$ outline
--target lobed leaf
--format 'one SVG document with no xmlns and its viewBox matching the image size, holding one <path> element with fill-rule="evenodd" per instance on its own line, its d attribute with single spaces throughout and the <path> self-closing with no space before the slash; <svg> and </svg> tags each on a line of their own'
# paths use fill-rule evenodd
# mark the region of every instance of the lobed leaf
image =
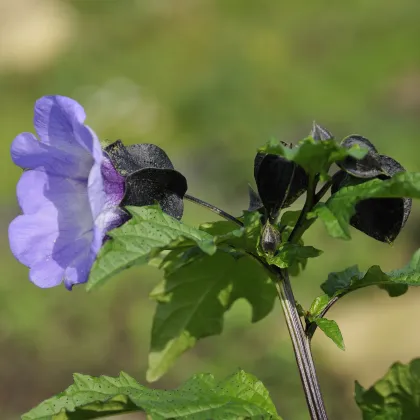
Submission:
<svg viewBox="0 0 420 420">
<path fill-rule="evenodd" d="M 221 381 L 216 381 L 212 374 L 197 374 L 180 387 L 171 391 L 150 389 L 141 385 L 131 377 L 123 372 L 116 378 L 106 376 L 94 377 L 78 374 L 74 374 L 74 384 L 58 395 L 47 400 L 22 416 L 22 420 L 86 420 L 133 412 L 145 412 L 151 420 L 173 419 L 200 420 L 212 419 L 216 420 L 257 419 L 264 418 L 281 420 L 277 414 L 268 392 L 262 383 L 253 376 L 242 371 L 238 372 Z"/>
<path fill-rule="evenodd" d="M 166 273 L 164 281 L 155 288 L 151 295 L 158 303 L 152 327 L 151 346 L 149 357 L 149 370 L 146 376 L 150 382 L 156 380 L 166 372 L 180 355 L 188 349 L 194 346 L 198 339 L 221 333 L 223 328 L 223 316 L 237 299 L 244 298 L 252 305 L 252 321 L 257 322 L 270 313 L 273 308 L 276 295 L 275 287 L 264 268 L 249 256 L 245 256 L 238 259 L 233 258 L 224 252 L 218 251 L 214 256 L 204 255 L 179 268 L 174 272 L 171 268 L 171 260 L 166 262 Z"/>
<path fill-rule="evenodd" d="M 408 286 L 420 286 L 420 248 L 413 256 L 411 260 L 405 267 L 385 273 L 377 265 L 370 267 L 366 273 L 363 273 L 358 270 L 357 266 L 353 266 L 341 272 L 335 273 L 330 273 L 326 282 L 321 285 L 322 290 L 331 297 L 345 294 L 363 287 L 374 285 L 378 286 L 387 291 L 392 296 L 398 296 L 402 292 L 407 290 Z M 398 287 L 399 294 L 394 293 Z"/>
<path fill-rule="evenodd" d="M 414 359 L 408 364 L 397 363 L 393 364 L 385 376 L 368 389 L 364 389 L 356 380 L 355 387 L 355 400 L 362 412 L 363 420 L 415 420 L 419 419 L 420 407 L 420 359 Z"/>
<path fill-rule="evenodd" d="M 211 235 L 201 230 L 188 226 L 166 214 L 157 206 L 147 206 L 143 207 L 126 207 L 133 217 L 120 227 L 109 232 L 111 239 L 107 241 L 101 250 L 92 268 L 86 290 L 90 290 L 102 283 L 113 275 L 131 266 L 145 263 L 160 251 L 164 249 L 199 247 L 201 251 L 210 255 L 216 253 L 216 245 Z"/>
</svg>

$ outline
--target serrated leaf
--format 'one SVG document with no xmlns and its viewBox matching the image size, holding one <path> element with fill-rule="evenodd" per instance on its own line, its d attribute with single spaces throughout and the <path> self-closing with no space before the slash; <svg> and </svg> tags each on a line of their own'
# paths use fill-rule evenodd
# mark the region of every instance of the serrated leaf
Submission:
<svg viewBox="0 0 420 420">
<path fill-rule="evenodd" d="M 311 321 L 316 323 L 320 329 L 324 332 L 326 336 L 330 338 L 341 350 L 345 350 L 343 338 L 340 330 L 337 323 L 333 320 L 331 320 L 324 318 L 315 318 L 311 320 Z"/>
<path fill-rule="evenodd" d="M 385 376 L 376 382 L 373 386 L 366 390 L 356 381 L 355 386 L 355 396 L 356 402 L 362 412 L 363 420 L 418 420 L 420 411 L 420 359 L 414 359 L 408 364 L 397 363 L 393 364 Z"/>
<path fill-rule="evenodd" d="M 304 246 L 297 244 L 287 243 L 283 243 L 274 257 L 267 256 L 267 262 L 270 264 L 275 265 L 281 268 L 286 268 L 295 265 L 299 263 L 306 262 L 308 258 L 313 258 L 317 257 L 322 254 L 322 251 L 315 248 L 311 246 Z"/>
<path fill-rule="evenodd" d="M 294 162 L 302 167 L 312 177 L 319 173 L 323 179 L 328 178 L 328 170 L 333 163 L 340 161 L 349 156 L 358 159 L 363 158 L 368 150 L 357 147 L 348 149 L 341 146 L 333 139 L 329 139 L 321 141 L 317 141 L 311 138 L 306 138 L 300 142 L 297 146 L 291 149 L 285 146 L 276 140 L 272 140 L 263 147 L 258 150 L 261 152 L 271 154 L 276 154 L 284 157 L 289 160 Z"/>
<path fill-rule="evenodd" d="M 171 249 L 179 247 L 185 248 L 197 246 L 205 253 L 212 254 L 216 251 L 216 245 L 211 235 L 201 230 L 188 226 L 166 214 L 157 206 L 147 206 L 143 207 L 126 207 L 133 217 L 120 227 L 107 233 L 112 238 L 106 242 L 99 254 L 92 268 L 86 290 L 90 290 L 102 283 L 113 275 L 131 266 L 147 263 L 150 258 L 163 249 Z"/>
<path fill-rule="evenodd" d="M 195 345 L 198 339 L 221 333 L 223 328 L 223 316 L 236 300 L 242 298 L 246 299 L 252 307 L 252 321 L 256 322 L 262 319 L 272 310 L 276 294 L 275 286 L 262 266 L 248 256 L 236 260 L 224 252 L 218 251 L 214 256 L 205 256 L 167 274 L 164 281 L 155 288 L 151 295 L 158 303 L 152 329 L 151 347 L 147 377 L 150 382 L 156 380 L 164 374 L 181 354 Z"/>
<path fill-rule="evenodd" d="M 268 418 L 281 420 L 277 413 L 267 390 L 261 382 L 253 376 L 242 371 L 238 372 L 221 381 L 216 381 L 212 374 L 197 374 L 187 381 L 183 386 L 171 391 L 150 389 L 141 385 L 127 374 L 122 373 L 116 378 L 106 376 L 94 377 L 78 374 L 74 375 L 74 384 L 58 395 L 49 399 L 22 416 L 22 420 L 86 420 L 133 412 L 146 412 L 151 420 L 176 419 L 205 420 L 209 419 L 220 420 L 253 419 Z"/>
<path fill-rule="evenodd" d="M 328 232 L 332 237 L 350 240 L 350 219 L 355 212 L 355 206 L 358 201 L 369 198 L 420 198 L 420 173 L 405 173 L 395 174 L 391 179 L 385 180 L 376 179 L 363 183 L 342 188 L 328 199 L 325 203 L 319 203 L 314 209 L 312 213 L 312 217 L 319 217 L 323 222 Z"/>
</svg>

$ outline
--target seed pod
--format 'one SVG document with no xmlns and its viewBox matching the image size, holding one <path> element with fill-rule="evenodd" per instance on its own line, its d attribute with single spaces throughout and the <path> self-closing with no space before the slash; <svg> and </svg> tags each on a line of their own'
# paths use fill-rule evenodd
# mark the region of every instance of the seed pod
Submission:
<svg viewBox="0 0 420 420">
<path fill-rule="evenodd" d="M 146 168 L 137 171 L 126 177 L 125 194 L 121 204 L 123 206 L 142 206 L 153 205 L 157 201 L 164 212 L 177 219 L 181 219 L 183 212 L 183 198 L 187 190 L 187 182 L 184 176 L 177 171 L 170 169 L 150 168 Z"/>
<path fill-rule="evenodd" d="M 329 140 L 334 138 L 332 134 L 326 129 L 323 127 L 319 125 L 318 125 L 314 120 L 312 129 L 310 135 L 314 140 L 318 141 L 322 141 Z"/>
<path fill-rule="evenodd" d="M 264 208 L 263 204 L 257 192 L 249 185 L 248 184 L 249 202 L 248 212 L 258 211 Z"/>
<path fill-rule="evenodd" d="M 358 202 L 355 207 L 355 213 L 350 220 L 351 225 L 371 237 L 381 242 L 392 243 L 396 238 L 404 226 L 410 214 L 412 202 L 411 198 L 369 198 Z M 381 166 L 388 175 L 380 175 L 374 178 L 385 180 L 398 173 L 406 170 L 395 160 L 387 156 L 379 155 L 379 159 Z M 335 181 L 332 186 L 331 193 L 333 194 L 343 187 L 357 184 L 369 181 L 369 179 L 363 180 L 364 179 L 354 177 L 341 170 L 339 175 L 334 177 Z"/>
<path fill-rule="evenodd" d="M 381 163 L 381 158 L 374 145 L 367 139 L 359 135 L 347 136 L 341 143 L 341 147 L 350 148 L 356 145 L 368 150 L 368 152 L 363 158 L 359 160 L 349 156 L 342 161 L 337 163 L 338 166 L 345 171 L 355 177 L 371 179 L 380 175 L 387 175 Z"/>
<path fill-rule="evenodd" d="M 141 206 L 152 205 L 158 202 L 164 212 L 175 218 L 180 219 L 183 213 L 183 198 L 187 190 L 187 182 L 185 178 L 182 174 L 175 170 L 167 154 L 158 146 L 151 144 L 136 144 L 125 147 L 120 139 L 108 146 L 104 150 L 119 173 L 125 177 L 125 194 L 121 202 L 121 206 Z"/>
<path fill-rule="evenodd" d="M 254 165 L 254 175 L 256 182 L 259 195 L 263 204 L 271 218 L 274 219 L 281 209 L 289 206 L 301 195 L 305 192 L 308 184 L 308 177 L 303 168 L 281 156 L 270 154 L 258 153 L 255 158 Z"/>
<path fill-rule="evenodd" d="M 268 221 L 267 221 L 263 229 L 260 242 L 262 250 L 266 253 L 270 254 L 274 254 L 278 247 L 280 243 L 280 234 L 278 230 Z"/>
</svg>

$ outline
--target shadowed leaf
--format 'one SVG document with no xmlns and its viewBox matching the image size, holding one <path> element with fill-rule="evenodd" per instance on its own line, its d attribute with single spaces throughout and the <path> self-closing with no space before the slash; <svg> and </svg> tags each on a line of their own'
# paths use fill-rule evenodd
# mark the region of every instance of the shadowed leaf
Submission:
<svg viewBox="0 0 420 420">
<path fill-rule="evenodd" d="M 221 333 L 223 328 L 223 316 L 236 300 L 242 298 L 246 299 L 252 307 L 252 321 L 256 322 L 262 319 L 272 310 L 276 294 L 275 286 L 262 266 L 248 256 L 236 259 L 225 253 L 218 251 L 214 256 L 205 256 L 186 265 L 174 272 L 171 271 L 169 261 L 169 272 L 162 283 L 157 286 L 151 294 L 152 298 L 159 301 L 153 323 L 151 347 L 147 377 L 150 382 L 156 380 L 166 372 L 180 355 L 188 349 L 194 346 L 198 339 Z"/>
<path fill-rule="evenodd" d="M 414 359 L 408 364 L 394 363 L 384 377 L 378 381 L 368 389 L 364 389 L 356 380 L 355 387 L 355 400 L 362 412 L 363 420 L 418 420 L 420 411 L 420 359 Z"/>
</svg>

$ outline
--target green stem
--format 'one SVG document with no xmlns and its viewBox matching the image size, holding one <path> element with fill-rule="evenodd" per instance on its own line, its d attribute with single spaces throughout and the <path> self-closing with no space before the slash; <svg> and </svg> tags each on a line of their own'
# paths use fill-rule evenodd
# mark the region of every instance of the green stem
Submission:
<svg viewBox="0 0 420 420">
<path fill-rule="evenodd" d="M 310 347 L 305 335 L 301 321 L 296 308 L 296 304 L 288 275 L 287 270 L 276 270 L 276 287 L 286 321 L 287 326 L 291 339 L 297 364 L 303 387 L 304 392 L 311 418 L 311 420 L 328 420 L 320 388 L 313 361 Z"/>
<path fill-rule="evenodd" d="M 197 198 L 187 194 L 185 196 L 184 194 L 184 199 L 188 200 L 194 203 L 211 210 L 212 211 L 222 217 L 242 227 L 244 226 L 242 222 L 233 216 L 221 209 L 211 204 Z"/>
<path fill-rule="evenodd" d="M 312 177 L 310 176 L 307 191 L 306 198 L 304 206 L 300 214 L 295 226 L 288 239 L 288 242 L 294 243 L 298 242 L 300 238 L 308 226 L 308 220 L 306 219 L 307 215 L 312 209 L 315 197 L 315 193 L 316 185 L 317 181 Z M 313 221 L 309 219 L 309 225 L 313 223 Z"/>
</svg>

